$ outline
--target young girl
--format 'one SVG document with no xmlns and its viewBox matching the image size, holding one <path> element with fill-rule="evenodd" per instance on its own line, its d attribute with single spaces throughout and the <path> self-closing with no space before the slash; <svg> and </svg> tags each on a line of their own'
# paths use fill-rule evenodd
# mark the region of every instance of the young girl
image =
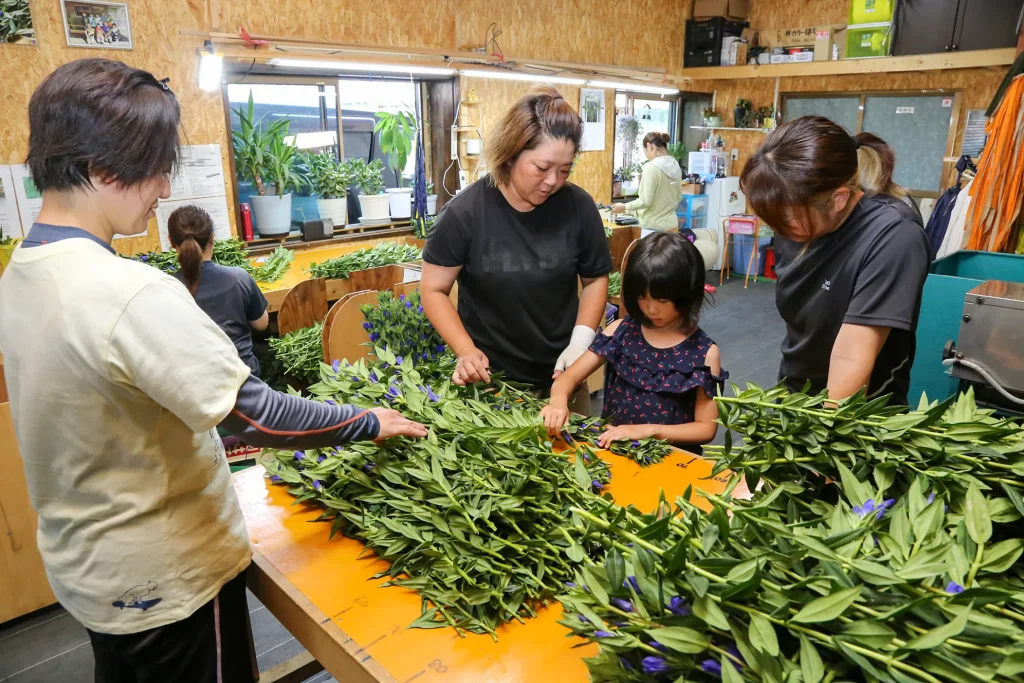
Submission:
<svg viewBox="0 0 1024 683">
<path fill-rule="evenodd" d="M 222 266 L 213 262 L 214 234 L 213 221 L 206 211 L 195 205 L 187 205 L 174 210 L 168 220 L 169 240 L 176 251 L 180 267 L 175 276 L 184 283 L 200 308 L 224 331 L 234 344 L 242 361 L 248 365 L 254 377 L 259 377 L 260 367 L 253 350 L 252 331 L 264 331 L 269 325 L 268 303 L 250 274 L 241 268 Z"/>
<path fill-rule="evenodd" d="M 697 325 L 704 294 L 705 272 L 702 257 L 693 244 L 679 233 L 656 233 L 641 239 L 629 256 L 622 281 L 622 296 L 628 315 L 599 334 L 587 352 L 556 379 L 551 391 L 551 400 L 541 414 L 551 435 L 558 434 L 569 420 L 568 399 L 572 392 L 603 364 L 607 364 L 602 417 L 613 424 L 598 440 L 603 448 L 615 441 L 656 437 L 699 453 L 699 446 L 710 442 L 716 434 L 718 411 L 713 399 L 727 375 L 721 372 L 719 349 Z"/>
</svg>

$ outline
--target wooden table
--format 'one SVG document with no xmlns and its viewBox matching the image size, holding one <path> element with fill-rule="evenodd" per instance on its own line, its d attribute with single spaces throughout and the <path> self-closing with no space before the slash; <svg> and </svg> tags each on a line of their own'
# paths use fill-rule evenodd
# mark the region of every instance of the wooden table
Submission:
<svg viewBox="0 0 1024 683">
<path fill-rule="evenodd" d="M 566 638 L 568 630 L 556 623 L 563 613 L 558 603 L 541 610 L 537 618 L 500 627 L 498 643 L 486 635 L 461 637 L 452 629 L 421 630 L 405 628 L 421 614 L 421 600 L 414 592 L 397 587 L 381 588 L 386 579 L 370 579 L 387 565 L 371 555 L 359 558 L 365 547 L 357 541 L 339 536 L 329 541 L 329 523 L 310 523 L 321 511 L 316 506 L 292 506 L 293 499 L 283 487 L 270 485 L 260 466 L 234 474 L 234 481 L 254 549 L 253 565 L 249 569 L 249 586 L 262 603 L 334 677 L 347 683 L 365 682 L 426 683 L 520 683 L 543 681 L 570 683 L 589 680 L 582 658 L 596 655 L 596 645 L 572 649 L 581 640 Z M 605 453 L 601 455 L 613 468 L 609 490 L 620 503 L 631 503 L 643 511 L 655 508 L 662 487 L 669 501 L 682 494 L 687 486 L 721 493 L 727 480 L 724 476 L 707 481 L 712 465 L 688 453 L 676 452 L 657 465 L 644 469 L 627 459 Z"/>
</svg>

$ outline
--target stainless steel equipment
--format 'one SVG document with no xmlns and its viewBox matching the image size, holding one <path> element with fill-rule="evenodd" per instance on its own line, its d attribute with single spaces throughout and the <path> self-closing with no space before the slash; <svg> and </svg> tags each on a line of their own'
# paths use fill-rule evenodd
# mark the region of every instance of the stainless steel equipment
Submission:
<svg viewBox="0 0 1024 683">
<path fill-rule="evenodd" d="M 946 345 L 944 363 L 951 366 L 951 374 L 974 387 L 977 395 L 984 403 L 1013 412 L 1024 412 L 1024 284 L 990 279 L 966 293 L 958 342 L 949 341 Z"/>
</svg>

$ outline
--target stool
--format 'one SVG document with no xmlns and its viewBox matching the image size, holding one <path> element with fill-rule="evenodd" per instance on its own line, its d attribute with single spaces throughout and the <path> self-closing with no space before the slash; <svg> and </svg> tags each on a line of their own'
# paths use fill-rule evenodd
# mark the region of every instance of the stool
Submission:
<svg viewBox="0 0 1024 683">
<path fill-rule="evenodd" d="M 723 232 L 725 236 L 725 243 L 723 259 L 723 267 L 720 273 L 720 286 L 729 275 L 731 269 L 729 255 L 729 250 L 732 235 L 747 235 L 753 237 L 753 244 L 743 288 L 747 288 L 752 267 L 754 272 L 754 282 L 757 283 L 757 274 L 759 266 L 759 251 L 758 244 L 759 238 L 772 235 L 771 229 L 765 228 L 759 229 L 759 220 L 756 216 L 739 215 L 723 218 Z"/>
</svg>

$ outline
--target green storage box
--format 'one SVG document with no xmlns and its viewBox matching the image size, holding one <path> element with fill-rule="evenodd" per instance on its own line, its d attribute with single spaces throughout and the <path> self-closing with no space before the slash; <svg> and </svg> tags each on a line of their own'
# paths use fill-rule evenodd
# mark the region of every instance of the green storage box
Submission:
<svg viewBox="0 0 1024 683">
<path fill-rule="evenodd" d="M 1024 256 L 974 251 L 962 251 L 932 262 L 924 287 L 916 337 L 915 359 L 911 372 L 911 384 L 908 396 L 911 405 L 916 405 L 923 392 L 932 400 L 942 400 L 956 393 L 960 384 L 942 364 L 942 354 L 947 341 L 958 339 L 966 293 L 984 281 L 997 280 L 1024 283 Z"/>
<path fill-rule="evenodd" d="M 847 38 L 845 58 L 850 59 L 885 57 L 889 55 L 892 23 L 879 23 L 866 25 L 852 26 L 847 27 Z"/>
<path fill-rule="evenodd" d="M 896 0 L 850 0 L 849 25 L 853 26 L 867 24 L 887 23 L 893 21 Z"/>
</svg>

